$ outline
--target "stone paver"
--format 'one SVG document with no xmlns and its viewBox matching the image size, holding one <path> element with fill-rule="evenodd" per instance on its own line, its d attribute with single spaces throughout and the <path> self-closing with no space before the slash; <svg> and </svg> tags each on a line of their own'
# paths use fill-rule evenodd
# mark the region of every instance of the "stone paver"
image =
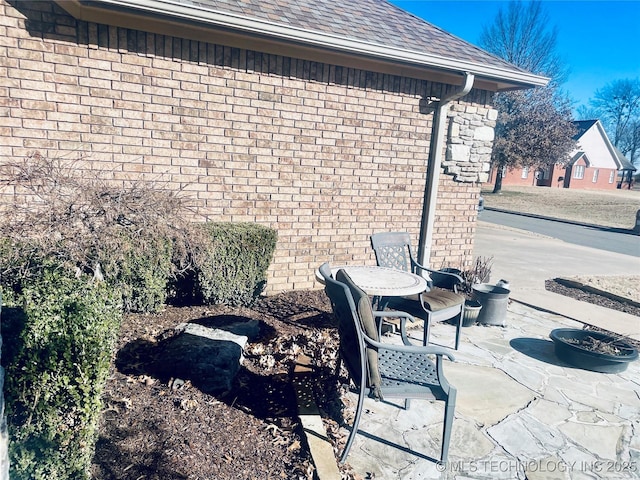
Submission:
<svg viewBox="0 0 640 480">
<path fill-rule="evenodd" d="M 481 367 L 460 363 L 453 363 L 445 366 L 445 374 L 450 383 L 456 386 L 458 391 L 456 409 L 461 415 L 473 418 L 478 423 L 484 425 L 493 425 L 503 419 L 519 410 L 528 404 L 535 398 L 534 392 L 518 383 L 501 370 L 490 367 Z"/>
</svg>

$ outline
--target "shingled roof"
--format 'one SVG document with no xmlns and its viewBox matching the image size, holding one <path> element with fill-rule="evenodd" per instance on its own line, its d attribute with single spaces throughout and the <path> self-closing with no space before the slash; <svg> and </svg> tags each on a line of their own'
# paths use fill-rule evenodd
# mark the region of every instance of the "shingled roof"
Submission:
<svg viewBox="0 0 640 480">
<path fill-rule="evenodd" d="M 599 120 L 581 120 L 577 121 L 574 121 L 573 124 L 576 129 L 576 134 L 572 137 L 575 141 L 581 138 L 587 130 L 588 130 Z"/>
<path fill-rule="evenodd" d="M 370 44 L 435 55 L 525 72 L 469 43 L 454 36 L 418 17 L 384 0 L 319 1 L 315 0 L 279 0 L 272 2 L 261 0 L 238 1 L 230 0 L 175 0 L 175 3 L 196 6 L 205 10 L 225 12 L 287 26 L 302 30 L 323 32 L 329 35 L 360 40 Z"/>
<path fill-rule="evenodd" d="M 146 16 L 154 15 L 179 21 L 193 22 L 226 29 L 297 44 L 381 60 L 401 62 L 407 65 L 444 71 L 468 72 L 480 77 L 498 82 L 496 89 L 542 85 L 548 80 L 521 69 L 471 44 L 384 0 L 269 0 L 105 0 L 99 1 L 73 0 L 60 3 L 67 11 L 70 4 L 82 8 L 106 8 L 131 12 Z"/>
</svg>

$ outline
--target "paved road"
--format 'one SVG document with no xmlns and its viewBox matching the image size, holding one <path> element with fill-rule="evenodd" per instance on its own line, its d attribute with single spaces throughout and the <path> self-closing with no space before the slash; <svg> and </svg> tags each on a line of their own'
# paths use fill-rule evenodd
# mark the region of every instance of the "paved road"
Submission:
<svg viewBox="0 0 640 480">
<path fill-rule="evenodd" d="M 569 243 L 580 245 L 607 251 L 640 257 L 640 236 L 622 232 L 618 229 L 586 226 L 507 213 L 494 211 L 486 209 L 479 213 L 479 220 L 537 233 L 559 239 Z"/>
</svg>

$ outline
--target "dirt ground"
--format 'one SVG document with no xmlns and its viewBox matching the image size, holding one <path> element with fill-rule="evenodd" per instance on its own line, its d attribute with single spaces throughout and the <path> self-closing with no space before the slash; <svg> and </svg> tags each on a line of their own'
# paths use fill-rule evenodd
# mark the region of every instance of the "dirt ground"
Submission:
<svg viewBox="0 0 640 480">
<path fill-rule="evenodd" d="M 328 302 L 322 290 L 308 292 L 295 292 L 262 298 L 251 308 L 209 307 L 169 307 L 158 315 L 127 315 L 122 327 L 117 354 L 104 394 L 104 408 L 92 475 L 95 480 L 131 479 L 206 479 L 210 480 L 263 479 L 312 479 L 315 472 L 297 418 L 296 401 L 291 381 L 292 366 L 300 351 L 317 360 L 328 359 L 323 371 L 332 371 L 337 350 L 337 336 Z M 172 376 L 173 366 L 163 362 L 166 345 L 175 335 L 174 328 L 185 321 L 205 325 L 248 320 L 259 321 L 260 335 L 248 343 L 243 364 L 231 390 L 223 394 L 209 394 L 197 387 L 198 378 Z M 331 405 L 330 397 L 338 387 L 334 377 L 328 374 L 319 379 L 317 395 L 326 399 L 325 404 Z M 340 401 L 334 401 L 336 412 L 340 416 Z"/>
<path fill-rule="evenodd" d="M 310 356 L 319 367 L 315 396 L 331 439 L 341 447 L 344 439 L 338 432 L 344 410 L 340 399 L 345 387 L 332 375 L 337 349 L 337 335 L 329 304 L 322 290 L 288 293 L 262 298 L 251 308 L 209 307 L 169 307 L 158 315 L 130 315 L 125 319 L 120 336 L 118 350 L 104 394 L 104 407 L 92 472 L 94 480 L 143 479 L 165 480 L 314 479 L 314 469 L 297 417 L 295 396 L 291 381 L 293 363 L 301 351 Z M 174 328 L 185 321 L 209 325 L 248 319 L 258 320 L 261 333 L 247 344 L 243 365 L 230 391 L 223 394 L 209 394 L 198 387 L 198 377 L 176 376 L 172 365 L 165 360 L 166 345 L 176 334 Z M 610 298 L 574 289 L 549 281 L 546 288 L 569 296 L 618 309 L 629 307 L 627 302 L 612 303 Z M 581 278 L 584 283 L 593 283 L 623 296 L 638 286 L 638 277 Z M 347 464 L 342 467 L 342 479 L 358 479 Z M 633 314 L 640 315 L 640 309 L 636 306 Z"/>
</svg>

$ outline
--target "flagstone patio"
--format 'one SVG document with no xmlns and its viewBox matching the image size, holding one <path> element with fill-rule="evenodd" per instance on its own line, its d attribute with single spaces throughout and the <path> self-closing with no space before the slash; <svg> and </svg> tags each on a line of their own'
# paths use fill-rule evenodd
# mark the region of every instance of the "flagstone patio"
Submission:
<svg viewBox="0 0 640 480">
<path fill-rule="evenodd" d="M 582 328 L 582 324 L 511 301 L 505 327 L 476 326 L 465 328 L 460 349 L 455 353 L 456 362 L 446 362 L 445 375 L 459 391 L 448 464 L 439 466 L 432 460 L 439 455 L 441 437 L 442 403 L 429 405 L 414 400 L 409 411 L 387 403 L 367 400 L 360 428 L 347 462 L 364 478 L 389 479 L 573 479 L 640 479 L 640 362 L 633 362 L 624 373 L 614 374 L 596 373 L 572 367 L 558 360 L 548 335 L 553 328 L 564 327 Z M 451 325 L 438 324 L 432 328 L 432 343 L 451 344 L 455 330 Z M 418 338 L 422 330 L 415 330 L 414 336 Z"/>
</svg>

